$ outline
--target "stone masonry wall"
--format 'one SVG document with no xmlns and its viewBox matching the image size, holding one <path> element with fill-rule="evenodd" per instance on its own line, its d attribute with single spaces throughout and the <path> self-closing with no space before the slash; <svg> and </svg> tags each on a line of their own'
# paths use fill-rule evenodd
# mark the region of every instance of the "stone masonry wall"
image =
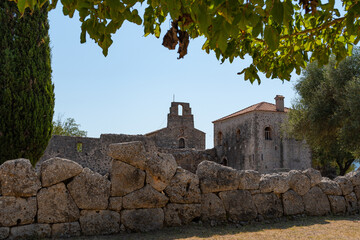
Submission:
<svg viewBox="0 0 360 240">
<path fill-rule="evenodd" d="M 360 171 L 355 171 L 334 180 L 323 178 L 317 170 L 309 169 L 303 171 L 295 170 L 286 173 L 272 174 L 263 174 L 250 170 L 238 170 L 210 161 L 204 161 L 200 163 L 195 174 L 179 167 L 171 154 L 146 151 L 143 142 L 110 144 L 107 153 L 112 159 L 110 174 L 103 176 L 72 161 L 60 158 L 53 158 L 43 162 L 40 168 L 37 172 L 26 159 L 18 159 L 5 162 L 0 167 L 0 239 L 27 239 L 35 237 L 46 238 L 54 238 L 87 235 L 113 234 L 123 231 L 145 232 L 169 226 L 185 225 L 193 221 L 209 222 L 211 225 L 228 222 L 237 223 L 276 219 L 286 216 L 299 215 L 354 214 L 359 212 L 360 188 Z"/>
</svg>

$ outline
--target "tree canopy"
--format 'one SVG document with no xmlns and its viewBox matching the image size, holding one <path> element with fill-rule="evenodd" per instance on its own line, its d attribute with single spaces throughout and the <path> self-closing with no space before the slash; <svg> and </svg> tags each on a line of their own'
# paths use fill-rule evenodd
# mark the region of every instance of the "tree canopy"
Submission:
<svg viewBox="0 0 360 240">
<path fill-rule="evenodd" d="M 61 117 L 57 117 L 59 118 L 57 120 L 53 122 L 53 130 L 52 135 L 72 136 L 81 137 L 85 137 L 87 136 L 87 132 L 82 130 L 80 130 L 80 124 L 77 124 L 74 118 L 67 118 L 64 122 Z"/>
<path fill-rule="evenodd" d="M 292 135 L 300 139 L 305 139 L 310 146 L 313 152 L 314 163 L 321 167 L 336 166 L 340 175 L 344 175 L 355 159 L 359 159 L 360 155 L 360 113 L 360 52 L 357 48 L 351 57 L 344 59 L 335 69 L 336 60 L 331 58 L 329 64 L 320 68 L 316 62 L 309 64 L 295 87 L 299 96 L 289 114 L 290 131 Z"/>
<path fill-rule="evenodd" d="M 317 0 L 175 0 L 140 0 L 61 0 L 64 15 L 73 17 L 75 11 L 79 13 L 81 24 L 81 43 L 85 42 L 87 33 L 103 50 L 105 57 L 112 42 L 111 35 L 121 28 L 124 21 L 128 21 L 143 26 L 145 36 L 152 34 L 160 38 L 161 26 L 168 17 L 172 20 L 171 27 L 165 35 L 162 44 L 169 49 L 174 49 L 178 43 L 179 58 L 183 58 L 187 53 L 187 49 L 190 39 L 201 37 L 205 39 L 202 49 L 208 53 L 212 51 L 221 62 L 228 60 L 232 62 L 235 58 L 251 57 L 253 62 L 238 74 L 244 74 L 244 78 L 252 82 L 256 80 L 260 83 L 258 72 L 265 73 L 267 77 L 289 80 L 293 71 L 299 74 L 308 61 L 317 60 L 319 65 L 327 64 L 330 55 L 334 54 L 338 62 L 351 54 L 353 45 L 357 44 L 360 39 L 359 32 L 360 2 L 352 0 L 341 0 L 340 9 L 336 7 L 335 0 L 322 1 Z M 51 2 L 50 9 L 57 7 L 58 0 L 9 0 L 16 1 L 21 12 L 28 8 Z M 142 17 L 138 13 L 145 9 Z"/>
</svg>

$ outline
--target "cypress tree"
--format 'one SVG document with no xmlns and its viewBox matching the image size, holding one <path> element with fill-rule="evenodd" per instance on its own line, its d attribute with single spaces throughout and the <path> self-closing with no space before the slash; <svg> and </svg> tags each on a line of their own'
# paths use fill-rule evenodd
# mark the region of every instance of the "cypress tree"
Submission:
<svg viewBox="0 0 360 240">
<path fill-rule="evenodd" d="M 47 12 L 47 6 L 42 7 L 41 9 L 37 8 L 32 12 L 28 10 L 21 16 L 15 3 L 5 0 L 0 0 L 0 37 L 0 164 L 7 160 L 18 158 L 29 158 L 33 165 L 39 160 L 45 150 L 51 135 L 54 104 L 54 87 L 51 81 L 51 71 L 49 37 L 48 32 L 49 28 Z"/>
</svg>

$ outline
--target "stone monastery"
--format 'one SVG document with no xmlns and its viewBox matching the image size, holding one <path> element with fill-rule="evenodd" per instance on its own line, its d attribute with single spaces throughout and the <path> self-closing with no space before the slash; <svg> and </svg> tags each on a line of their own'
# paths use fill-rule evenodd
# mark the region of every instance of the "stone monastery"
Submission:
<svg viewBox="0 0 360 240">
<path fill-rule="evenodd" d="M 276 104 L 264 102 L 259 103 L 214 121 L 214 148 L 205 150 L 205 133 L 194 128 L 194 120 L 189 103 L 177 102 L 172 102 L 168 116 L 167 127 L 144 135 L 104 134 L 97 138 L 58 136 L 53 136 L 43 156 L 37 165 L 50 158 L 57 157 L 70 159 L 101 174 L 108 174 L 112 159 L 107 155 L 109 144 L 135 141 L 142 141 L 147 151 L 156 151 L 173 154 L 179 166 L 194 173 L 199 163 L 204 160 L 213 161 L 236 169 L 255 170 L 264 173 L 293 169 L 306 169 L 311 167 L 311 154 L 306 144 L 284 136 L 281 132 L 281 125 L 286 120 L 289 109 L 284 107 L 284 96 L 275 96 Z"/>
</svg>

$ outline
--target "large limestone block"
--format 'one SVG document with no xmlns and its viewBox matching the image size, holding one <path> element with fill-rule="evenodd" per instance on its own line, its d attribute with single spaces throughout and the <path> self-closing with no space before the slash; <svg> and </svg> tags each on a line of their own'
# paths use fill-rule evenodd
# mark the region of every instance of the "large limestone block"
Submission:
<svg viewBox="0 0 360 240">
<path fill-rule="evenodd" d="M 272 193 L 262 193 L 258 194 L 252 195 L 258 214 L 262 215 L 265 219 L 275 218 L 280 217 L 283 215 L 283 208 L 281 200 L 278 198 L 276 194 Z"/>
<path fill-rule="evenodd" d="M 201 213 L 201 205 L 199 204 L 177 204 L 169 203 L 164 209 L 165 224 L 168 226 L 177 226 L 184 225 L 188 224 L 193 220 L 200 217 Z"/>
<path fill-rule="evenodd" d="M 231 191 L 220 192 L 219 195 L 224 204 L 228 219 L 230 222 L 249 221 L 255 219 L 257 215 L 257 211 L 252 197 L 248 190 L 235 190 Z"/>
<path fill-rule="evenodd" d="M 11 226 L 28 224 L 33 223 L 37 210 L 37 206 L 36 197 L 31 197 L 26 199 L 24 198 L 19 198 L 11 196 L 0 196 L 0 226 Z"/>
<path fill-rule="evenodd" d="M 330 205 L 328 199 L 326 195 L 320 188 L 315 186 L 310 189 L 303 197 L 303 199 L 305 207 L 305 212 L 309 215 L 317 216 L 324 215 L 330 212 Z"/>
<path fill-rule="evenodd" d="M 148 161 L 147 159 L 146 164 L 146 182 L 152 186 L 155 189 L 159 191 L 163 191 L 169 184 L 172 178 L 175 174 L 178 165 L 175 159 L 172 154 L 158 153 L 149 153 Z"/>
<path fill-rule="evenodd" d="M 301 172 L 296 170 L 293 170 L 289 172 L 289 177 L 290 181 L 289 184 L 291 189 L 292 189 L 301 196 L 306 194 L 309 190 L 311 186 L 311 183 L 310 178 Z"/>
<path fill-rule="evenodd" d="M 259 188 L 260 178 L 261 180 L 261 175 L 259 172 L 251 170 L 241 170 L 239 174 L 239 189 L 246 190 L 255 190 Z"/>
<path fill-rule="evenodd" d="M 137 232 L 146 232 L 154 230 L 160 229 L 163 227 L 164 221 L 164 214 L 163 209 L 159 208 L 153 208 L 151 209 L 144 209 L 122 210 L 121 213 L 121 221 L 127 229 Z"/>
<path fill-rule="evenodd" d="M 346 195 L 350 194 L 353 190 L 353 185 L 352 183 L 347 177 L 343 176 L 339 176 L 333 180 L 338 183 L 342 191 L 342 195 Z"/>
<path fill-rule="evenodd" d="M 98 235 L 113 234 L 119 232 L 120 228 L 120 215 L 118 212 L 107 210 L 82 210 L 80 214 L 80 224 L 83 235 Z"/>
<path fill-rule="evenodd" d="M 284 210 L 284 215 L 293 215 L 302 214 L 304 211 L 304 205 L 302 197 L 299 194 L 292 190 L 289 190 L 282 195 L 283 206 Z"/>
<path fill-rule="evenodd" d="M 79 222 L 70 222 L 66 223 L 61 223 L 53 224 L 52 227 L 52 238 L 63 238 L 76 237 L 81 235 L 81 230 Z"/>
<path fill-rule="evenodd" d="M 360 202 L 360 184 L 359 186 L 355 186 L 354 188 L 354 192 L 356 196 L 356 197 Z"/>
<path fill-rule="evenodd" d="M 83 169 L 83 167 L 77 163 L 73 161 L 61 158 L 55 157 L 57 158 L 52 158 L 43 162 L 41 165 L 41 179 L 42 185 L 43 187 L 47 187 L 58 183 L 64 181 L 77 175 L 81 173 Z"/>
<path fill-rule="evenodd" d="M 128 164 L 120 161 L 112 161 L 112 166 L 110 171 L 111 185 L 111 196 L 118 196 L 120 197 L 139 189 L 143 188 L 145 181 L 145 172 L 139 169 Z"/>
<path fill-rule="evenodd" d="M 24 197 L 35 196 L 37 192 L 41 185 L 39 178 L 35 170 L 32 166 L 29 160 L 25 159 L 16 159 L 7 161 L 0 166 L 0 174 L 1 192 L 3 196 L 9 196 Z"/>
<path fill-rule="evenodd" d="M 5 239 L 9 236 L 10 230 L 10 228 L 8 227 L 0 227 L 0 238 L 1 240 Z"/>
<path fill-rule="evenodd" d="M 167 195 L 172 203 L 200 203 L 201 199 L 201 195 L 199 183 L 199 179 L 197 175 L 186 170 L 178 167 L 176 174 L 171 180 L 169 186 L 164 190 Z"/>
<path fill-rule="evenodd" d="M 358 210 L 358 204 L 356 196 L 354 192 L 351 193 L 345 196 L 345 199 L 347 208 L 347 212 L 351 214 L 353 214 L 357 212 Z"/>
<path fill-rule="evenodd" d="M 130 142 L 120 143 L 110 144 L 108 148 L 108 156 L 112 157 L 112 158 L 129 164 L 140 169 L 145 170 L 145 163 L 147 159 L 146 154 L 145 148 L 142 142 L 138 141 L 133 141 L 135 142 Z"/>
<path fill-rule="evenodd" d="M 108 207 L 108 201 L 110 194 L 110 181 L 106 177 L 102 176 L 98 173 L 96 173 L 85 167 L 82 172 L 73 179 L 67 186 L 69 191 L 77 206 L 81 209 L 92 209 L 96 210 L 105 209 Z"/>
<path fill-rule="evenodd" d="M 268 174 L 262 175 L 261 180 L 260 178 L 259 190 L 263 193 L 273 192 L 278 194 L 283 193 L 289 190 L 290 186 L 289 185 L 289 176 L 286 174 L 277 173 L 275 174 Z"/>
<path fill-rule="evenodd" d="M 346 212 L 346 205 L 345 198 L 342 196 L 338 196 L 328 195 L 328 197 L 330 204 L 331 208 L 331 212 L 336 215 L 337 214 L 342 214 Z"/>
<path fill-rule="evenodd" d="M 202 193 L 218 192 L 223 191 L 234 190 L 238 189 L 239 185 L 239 171 L 236 170 L 211 161 L 202 161 L 198 166 L 196 174 L 198 175 L 200 182 L 200 186 Z"/>
<path fill-rule="evenodd" d="M 212 193 L 201 194 L 201 219 L 206 222 L 211 221 L 223 222 L 226 221 L 226 212 L 224 204 L 222 201 L 216 194 Z"/>
<path fill-rule="evenodd" d="M 345 177 L 349 179 L 352 182 L 353 186 L 357 186 L 360 185 L 360 171 L 359 169 L 355 171 L 353 171 L 351 172 L 346 174 Z"/>
<path fill-rule="evenodd" d="M 10 233 L 9 239 L 22 239 L 26 240 L 31 239 L 37 239 L 50 238 L 51 236 L 51 228 L 49 224 L 32 224 L 28 225 L 12 227 Z"/>
<path fill-rule="evenodd" d="M 164 207 L 168 201 L 169 199 L 165 195 L 160 193 L 154 189 L 149 185 L 146 185 L 145 187 L 139 190 L 133 192 L 123 197 L 123 208 L 127 209 L 142 208 L 157 208 Z"/>
<path fill-rule="evenodd" d="M 122 197 L 110 197 L 109 200 L 109 204 L 108 209 L 111 210 L 118 211 L 119 213 L 122 208 L 122 204 L 123 200 Z"/>
<path fill-rule="evenodd" d="M 311 186 L 312 187 L 318 184 L 322 179 L 322 177 L 320 171 L 316 170 L 312 168 L 311 168 L 304 170 L 303 173 L 310 178 Z"/>
<path fill-rule="evenodd" d="M 37 196 L 38 210 L 38 223 L 54 223 L 71 222 L 79 220 L 80 214 L 79 209 L 70 195 L 67 190 L 63 182 L 53 185 L 47 188 L 42 188 L 39 192 Z"/>
<path fill-rule="evenodd" d="M 323 177 L 320 183 L 318 183 L 318 187 L 320 187 L 323 192 L 328 195 L 342 195 L 342 191 L 339 184 L 338 183 L 334 181 L 329 179 L 330 178 Z"/>
</svg>

